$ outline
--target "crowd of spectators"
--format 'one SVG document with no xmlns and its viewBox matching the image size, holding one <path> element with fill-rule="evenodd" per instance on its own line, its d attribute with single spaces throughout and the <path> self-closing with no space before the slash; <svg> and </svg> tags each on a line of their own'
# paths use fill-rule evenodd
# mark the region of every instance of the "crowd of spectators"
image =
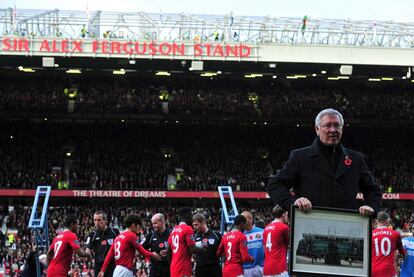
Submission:
<svg viewBox="0 0 414 277">
<path fill-rule="evenodd" d="M 233 80 L 187 79 L 173 78 L 173 80 L 159 79 L 119 79 L 105 78 L 63 79 L 49 78 L 8 79 L 0 84 L 0 112 L 21 111 L 45 111 L 65 113 L 69 111 L 73 113 L 107 113 L 138 114 L 201 115 L 267 117 L 293 117 L 298 118 L 314 117 L 322 107 L 333 107 L 343 112 L 347 119 L 414 119 L 414 97 L 411 83 L 407 85 L 398 84 L 381 86 L 359 82 L 346 82 L 334 83 L 304 81 L 295 83 L 279 81 L 257 81 L 250 83 L 245 80 Z M 67 89 L 77 87 L 77 93 L 71 97 L 63 91 Z M 164 92 L 169 95 L 161 99 L 159 95 Z"/>
<path fill-rule="evenodd" d="M 90 77 L 86 76 L 65 79 L 61 77 L 16 77 L 0 80 L 0 114 L 4 120 L 0 127 L 0 154 L 3 158 L 0 164 L 0 188 L 33 188 L 41 184 L 48 184 L 56 188 L 64 182 L 63 188 L 124 189 L 146 189 L 215 190 L 220 185 L 232 185 L 235 190 L 250 191 L 264 190 L 268 177 L 282 167 L 292 149 L 309 145 L 315 136 L 311 126 L 286 127 L 278 126 L 252 126 L 254 121 L 248 121 L 250 126 L 224 125 L 226 121 L 207 124 L 190 125 L 171 119 L 168 124 L 153 125 L 133 123 L 67 123 L 64 116 L 58 122 L 29 123 L 14 121 L 16 114 L 52 112 L 68 114 L 77 113 L 82 122 L 82 114 L 120 114 L 202 116 L 240 116 L 257 118 L 300 119 L 307 118 L 310 123 L 323 106 L 336 108 L 344 114 L 346 122 L 368 119 L 387 122 L 387 126 L 393 125 L 391 120 L 409 120 L 414 118 L 414 100 L 410 85 L 394 84 L 386 85 L 351 82 L 328 83 L 315 81 L 257 80 L 173 78 L 151 79 Z M 376 179 L 385 192 L 412 192 L 414 181 L 414 154 L 410 143 L 414 138 L 413 130 L 408 127 L 375 127 L 358 128 L 352 125 L 345 127 L 344 141 L 345 145 L 359 150 L 365 154 Z M 171 181 L 177 183 L 169 187 Z"/>
<path fill-rule="evenodd" d="M 38 185 L 51 185 L 57 189 L 60 181 L 67 182 L 70 189 L 121 189 L 166 190 L 171 182 L 175 183 L 175 189 L 204 191 L 209 190 L 217 190 L 218 185 L 230 185 L 237 191 L 264 191 L 269 176 L 281 168 L 288 157 L 290 150 L 309 145 L 316 136 L 311 126 L 300 127 L 292 126 L 244 126 L 188 125 L 175 124 L 147 125 L 120 123 L 57 123 L 47 122 L 37 123 L 3 122 L 0 127 L 0 154 L 2 158 L 0 165 L 0 188 L 34 188 Z M 414 131 L 410 128 L 362 128 L 349 126 L 345 127 L 343 141 L 345 145 L 364 153 L 378 183 L 384 192 L 412 192 L 414 183 L 414 150 L 410 145 L 414 138 Z"/>
<path fill-rule="evenodd" d="M 79 225 L 77 233 L 81 246 L 84 246 L 88 235 L 94 227 L 93 219 L 91 215 L 97 210 L 101 209 L 107 212 L 110 226 L 122 229 L 122 224 L 124 217 L 130 213 L 137 213 L 143 220 L 142 233 L 141 239 L 152 229 L 150 219 L 155 213 L 162 212 L 165 216 L 167 226 L 171 227 L 178 223 L 178 219 L 176 215 L 174 206 L 156 205 L 152 204 L 139 207 L 122 204 L 111 206 L 101 204 L 73 205 L 62 205 L 49 207 L 48 215 L 49 217 L 49 232 L 51 241 L 62 229 L 62 219 L 67 213 L 76 214 L 79 218 Z M 0 227 L 5 225 L 6 229 L 6 234 L 0 234 L 0 268 L 4 267 L 11 271 L 11 276 L 22 268 L 25 262 L 27 254 L 32 246 L 32 235 L 26 226 L 30 216 L 30 207 L 21 205 L 13 206 L 0 206 Z M 393 208 L 386 210 L 391 214 L 393 228 L 399 230 L 414 230 L 414 213 L 412 209 L 406 208 Z M 262 224 L 269 224 L 273 219 L 271 213 L 272 205 L 269 201 L 264 203 L 257 203 L 253 205 L 244 203 L 239 207 L 240 211 L 249 210 L 254 214 L 255 222 L 262 222 Z M 199 202 L 194 208 L 194 212 L 201 212 L 206 216 L 208 226 L 215 230 L 220 230 L 220 207 L 212 203 L 203 203 Z M 72 267 L 73 271 L 78 270 L 85 273 L 90 272 L 93 267 L 93 260 L 90 261 L 76 257 Z M 13 244 L 9 243 L 5 235 L 13 232 L 14 236 Z M 137 267 L 141 266 L 141 261 L 138 261 Z"/>
</svg>

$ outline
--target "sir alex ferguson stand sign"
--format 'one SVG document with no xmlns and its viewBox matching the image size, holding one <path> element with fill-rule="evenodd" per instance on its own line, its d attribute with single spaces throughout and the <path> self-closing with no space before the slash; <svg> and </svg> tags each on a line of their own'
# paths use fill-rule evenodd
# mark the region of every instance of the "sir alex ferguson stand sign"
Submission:
<svg viewBox="0 0 414 277">
<path fill-rule="evenodd" d="M 16 37 L 0 37 L 0 54 L 7 55 L 15 55 L 70 56 L 124 57 L 145 58 L 158 58 L 163 59 L 167 58 L 210 59 L 218 59 L 243 60 L 247 61 L 252 60 L 257 56 L 257 48 L 241 43 L 217 43 L 207 42 L 203 43 L 187 42 L 146 41 L 112 40 L 82 39 L 49 39 L 35 38 L 31 39 Z"/>
</svg>

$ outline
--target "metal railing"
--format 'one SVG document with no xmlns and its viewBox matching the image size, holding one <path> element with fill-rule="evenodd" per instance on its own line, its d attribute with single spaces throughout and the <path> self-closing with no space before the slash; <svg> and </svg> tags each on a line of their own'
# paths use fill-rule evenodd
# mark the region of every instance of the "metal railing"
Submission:
<svg viewBox="0 0 414 277">
<path fill-rule="evenodd" d="M 56 10 L 36 10 L 7 8 L 0 10 L 0 31 L 3 36 L 43 37 L 55 37 L 76 38 L 80 37 L 97 38 L 139 40 L 172 41 L 214 41 L 258 43 L 329 45 L 408 48 L 414 47 L 414 23 L 401 23 L 389 21 L 351 20 L 301 18 L 237 16 L 232 14 L 220 15 L 195 15 L 183 13 L 177 14 L 130 12 L 80 11 Z"/>
</svg>

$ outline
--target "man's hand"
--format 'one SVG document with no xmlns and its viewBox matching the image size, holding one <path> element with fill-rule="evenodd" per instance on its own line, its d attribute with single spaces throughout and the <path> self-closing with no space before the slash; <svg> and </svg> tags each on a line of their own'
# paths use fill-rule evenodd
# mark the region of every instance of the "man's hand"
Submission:
<svg viewBox="0 0 414 277">
<path fill-rule="evenodd" d="M 294 202 L 294 205 L 298 207 L 301 211 L 305 212 L 309 212 L 312 208 L 312 204 L 307 198 L 303 197 L 299 198 Z"/>
<path fill-rule="evenodd" d="M 167 255 L 167 250 L 162 250 L 161 249 L 160 254 L 162 257 L 166 257 Z"/>
<path fill-rule="evenodd" d="M 160 261 L 161 260 L 161 256 L 155 252 L 152 252 L 152 258 L 157 259 L 155 260 Z"/>
<path fill-rule="evenodd" d="M 369 216 L 373 214 L 374 213 L 374 209 L 366 205 L 359 207 L 359 211 L 360 215 L 367 216 Z"/>
</svg>

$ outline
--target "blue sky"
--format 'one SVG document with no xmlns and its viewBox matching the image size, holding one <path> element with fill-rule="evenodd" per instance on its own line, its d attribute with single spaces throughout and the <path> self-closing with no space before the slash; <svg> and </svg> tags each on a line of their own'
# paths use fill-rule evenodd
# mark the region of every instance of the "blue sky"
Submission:
<svg viewBox="0 0 414 277">
<path fill-rule="evenodd" d="M 65 10 L 86 10 L 88 1 L 89 10 L 115 11 L 171 12 L 176 13 L 184 12 L 188 13 L 205 14 L 226 14 L 232 12 L 237 16 L 242 15 L 282 17 L 302 17 L 307 14 L 310 18 L 326 18 L 347 19 L 364 20 L 362 19 L 391 21 L 400 22 L 414 22 L 414 0 L 397 0 L 393 1 L 375 0 L 285 0 L 256 0 L 252 1 L 244 0 L 233 1 L 225 0 L 209 0 L 205 1 L 193 0 L 120 0 L 114 1 L 98 0 L 0 0 L 0 8 L 13 7 L 15 1 L 17 9 L 53 9 L 55 8 Z"/>
</svg>

